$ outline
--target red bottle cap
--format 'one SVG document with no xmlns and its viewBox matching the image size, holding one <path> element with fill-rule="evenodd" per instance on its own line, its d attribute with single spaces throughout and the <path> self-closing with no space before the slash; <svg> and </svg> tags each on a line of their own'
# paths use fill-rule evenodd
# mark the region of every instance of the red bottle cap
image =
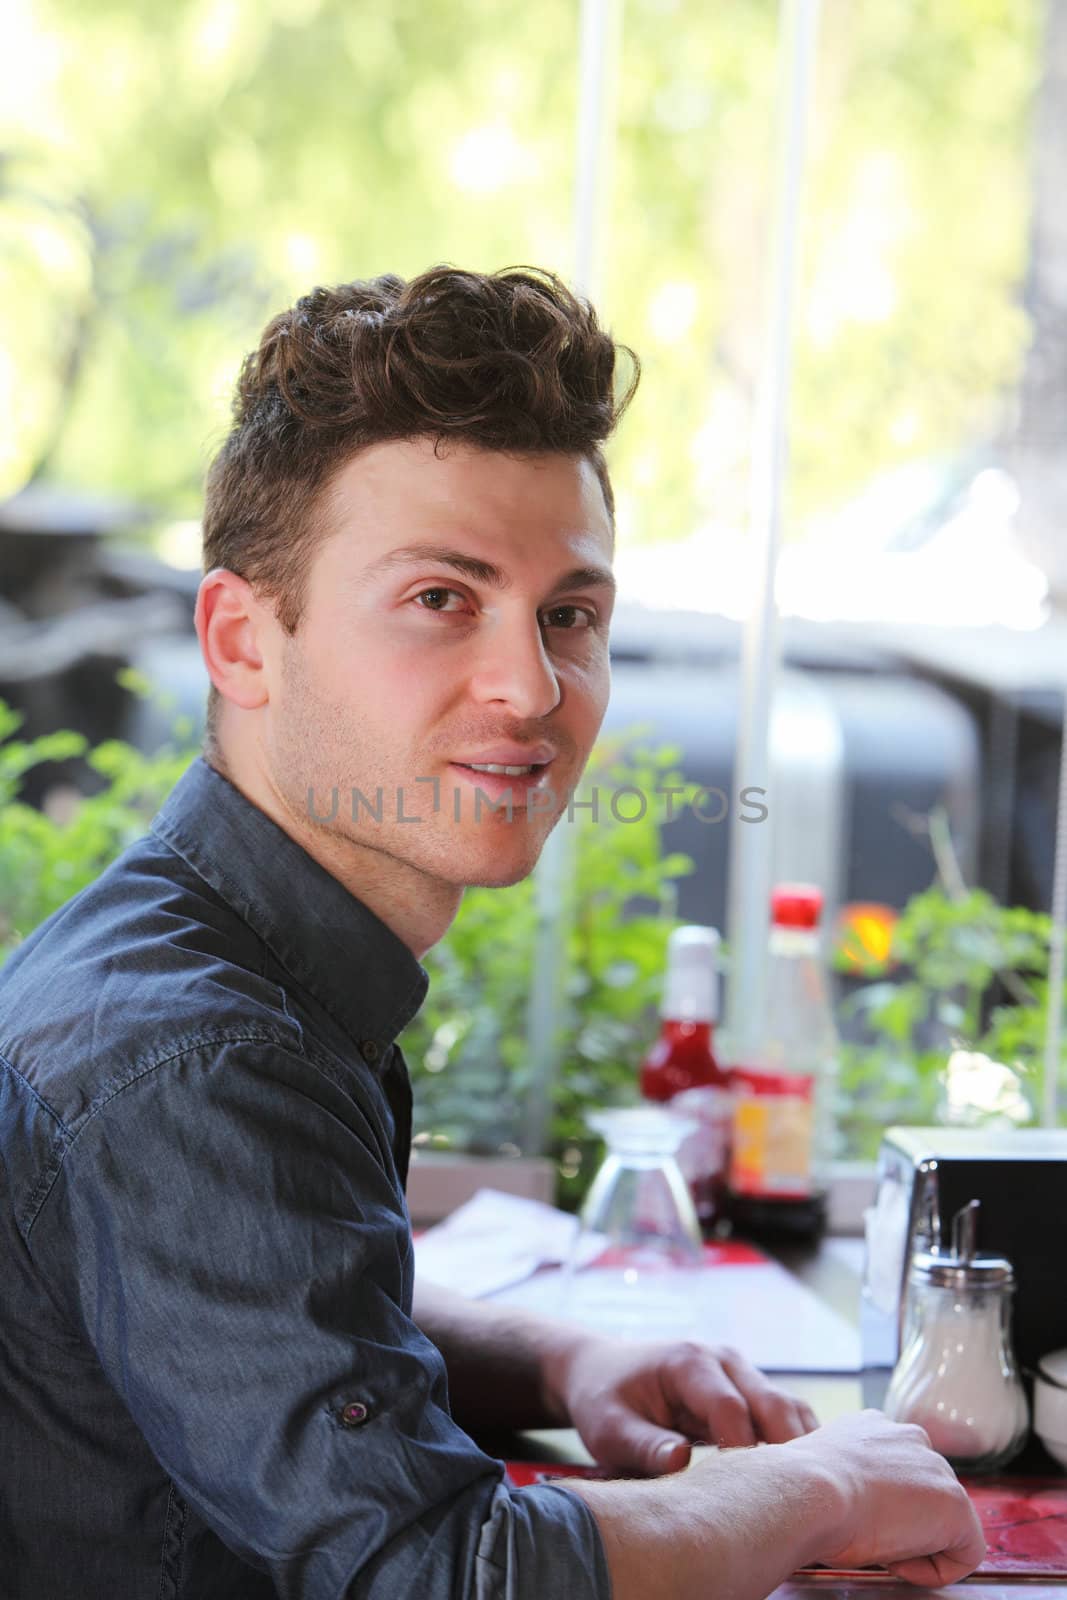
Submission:
<svg viewBox="0 0 1067 1600">
<path fill-rule="evenodd" d="M 772 892 L 772 916 L 775 926 L 808 929 L 818 928 L 823 904 L 823 892 L 814 885 L 800 884 L 782 884 Z"/>
</svg>

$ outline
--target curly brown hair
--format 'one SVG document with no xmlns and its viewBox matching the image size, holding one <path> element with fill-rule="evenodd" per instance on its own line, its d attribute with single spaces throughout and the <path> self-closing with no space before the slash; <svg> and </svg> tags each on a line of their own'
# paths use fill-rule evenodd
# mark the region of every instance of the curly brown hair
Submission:
<svg viewBox="0 0 1067 1600">
<path fill-rule="evenodd" d="M 597 471 L 610 517 L 615 505 L 602 448 L 636 390 L 640 369 L 636 355 L 601 328 L 591 304 L 573 294 L 555 274 L 524 266 L 484 275 L 440 264 L 407 282 L 394 275 L 313 290 L 267 324 L 258 348 L 244 360 L 235 395 L 233 427 L 208 472 L 203 530 L 203 571 L 223 567 L 245 578 L 259 596 L 272 599 L 280 626 L 294 634 L 302 615 L 311 560 L 325 529 L 316 515 L 326 484 L 358 451 L 374 443 L 427 436 L 517 454 L 559 452 L 585 455 Z M 214 747 L 219 696 L 212 685 L 208 696 L 206 746 Z M 630 359 L 629 381 L 620 387 L 615 367 L 620 351 Z"/>
</svg>

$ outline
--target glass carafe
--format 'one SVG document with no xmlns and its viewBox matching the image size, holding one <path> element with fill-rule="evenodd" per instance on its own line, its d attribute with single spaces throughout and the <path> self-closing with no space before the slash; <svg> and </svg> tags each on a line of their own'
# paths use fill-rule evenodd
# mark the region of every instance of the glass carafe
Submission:
<svg viewBox="0 0 1067 1600">
<path fill-rule="evenodd" d="M 559 1313 L 601 1331 L 623 1337 L 674 1337 L 696 1333 L 697 1312 L 691 1275 L 703 1266 L 701 1232 L 690 1192 L 676 1160 L 681 1143 L 698 1127 L 694 1120 L 655 1105 L 599 1111 L 588 1116 L 589 1125 L 604 1138 L 608 1149 L 585 1200 L 570 1257 L 561 1275 Z"/>
</svg>

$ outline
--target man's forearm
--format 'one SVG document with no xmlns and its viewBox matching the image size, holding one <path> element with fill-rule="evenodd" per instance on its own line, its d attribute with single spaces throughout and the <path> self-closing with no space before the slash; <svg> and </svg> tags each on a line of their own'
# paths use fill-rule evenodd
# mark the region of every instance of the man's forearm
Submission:
<svg viewBox="0 0 1067 1600">
<path fill-rule="evenodd" d="M 464 1428 L 495 1426 L 510 1428 L 564 1426 L 569 1420 L 551 1375 L 562 1370 L 569 1348 L 578 1336 L 576 1329 L 530 1314 L 471 1300 L 443 1287 L 416 1280 L 413 1314 L 416 1323 L 441 1351 L 446 1362 L 453 1415 Z"/>
<path fill-rule="evenodd" d="M 985 1554 L 985 1540 L 977 1513 L 952 1469 L 931 1447 L 922 1428 L 893 1423 L 876 1411 L 864 1411 L 783 1443 L 727 1450 L 674 1476 L 643 1482 L 559 1481 L 586 1502 L 598 1523 L 615 1600 L 704 1600 L 762 1600 L 797 1567 L 814 1562 L 850 1569 L 879 1566 L 913 1584 L 938 1586 L 960 1581 L 976 1569 Z"/>
<path fill-rule="evenodd" d="M 559 1481 L 586 1501 L 597 1520 L 611 1577 L 613 1600 L 647 1600 L 651 1594 L 669 1600 L 711 1595 L 717 1600 L 763 1600 L 796 1569 L 813 1559 L 821 1538 L 837 1513 L 831 1488 L 816 1472 L 800 1470 L 779 1445 L 726 1451 L 688 1472 L 643 1482 Z"/>
</svg>

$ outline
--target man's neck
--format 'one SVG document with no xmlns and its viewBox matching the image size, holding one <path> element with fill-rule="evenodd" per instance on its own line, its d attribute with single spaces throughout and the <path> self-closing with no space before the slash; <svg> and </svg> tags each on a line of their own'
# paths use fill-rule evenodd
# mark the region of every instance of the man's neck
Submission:
<svg viewBox="0 0 1067 1600">
<path fill-rule="evenodd" d="M 227 759 L 216 745 L 204 749 L 204 759 L 294 840 L 360 902 L 369 908 L 419 959 L 446 934 L 461 904 L 463 887 L 447 883 L 384 853 L 362 846 L 345 837 L 309 825 L 295 814 L 267 775 L 250 762 L 237 764 Z"/>
</svg>

